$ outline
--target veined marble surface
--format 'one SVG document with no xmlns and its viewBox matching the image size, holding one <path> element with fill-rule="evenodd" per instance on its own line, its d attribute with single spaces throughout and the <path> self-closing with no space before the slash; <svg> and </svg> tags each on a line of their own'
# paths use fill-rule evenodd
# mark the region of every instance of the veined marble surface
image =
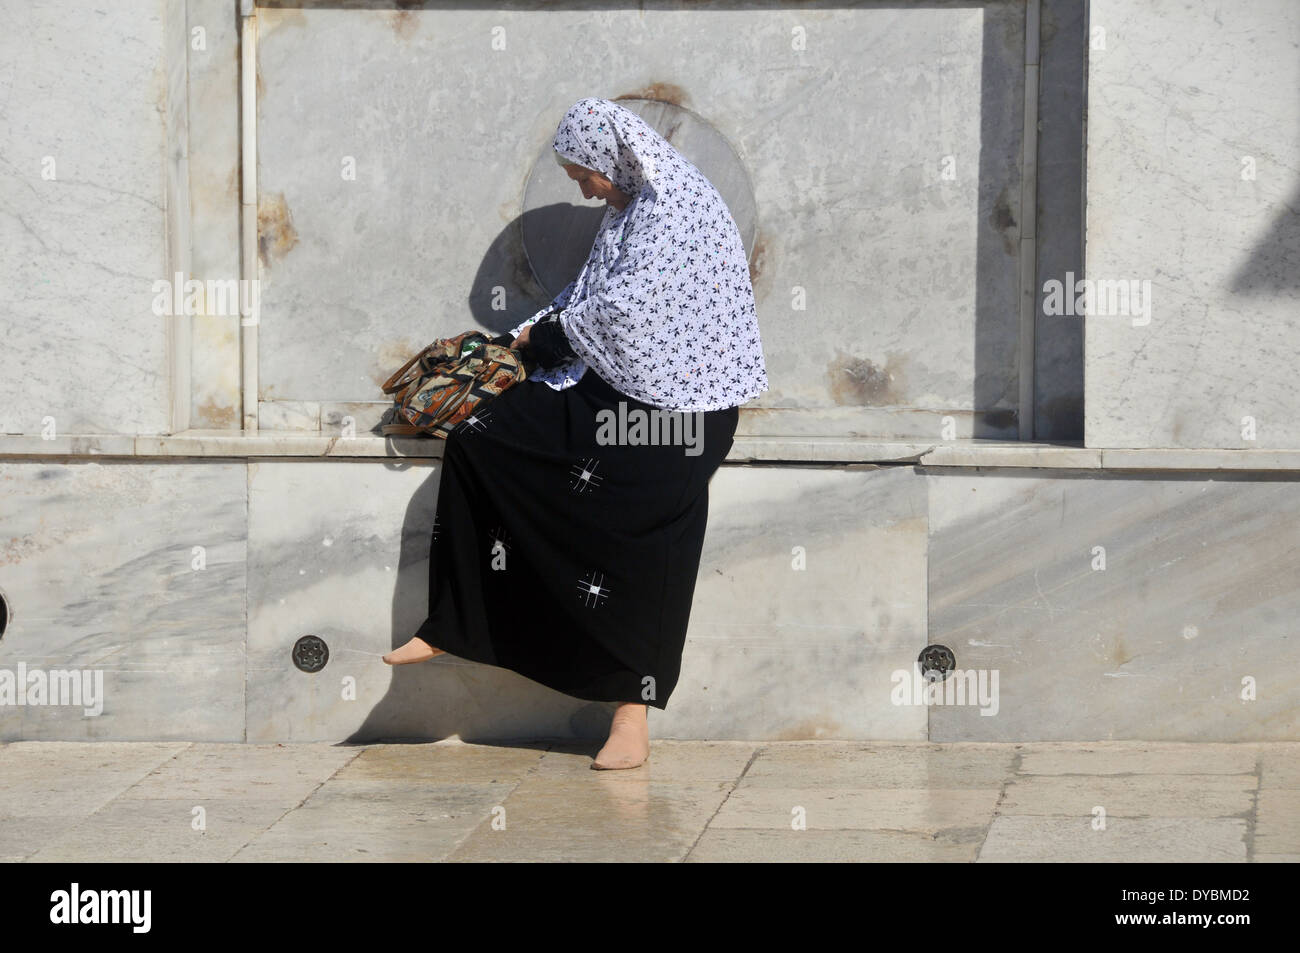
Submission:
<svg viewBox="0 0 1300 953">
<path fill-rule="evenodd" d="M 240 175 L 239 20 L 229 0 L 186 0 L 188 28 L 192 43 L 187 53 L 189 110 L 189 164 L 192 272 L 194 279 L 223 281 L 240 278 Z M 240 316 L 214 313 L 192 317 L 191 427 L 236 429 L 240 428 Z M 197 30 L 202 30 L 203 49 L 195 49 L 194 37 Z"/>
<path fill-rule="evenodd" d="M 1300 484 L 1294 476 L 1268 479 L 1260 476 L 1143 478 L 1082 472 L 1048 480 L 1029 470 L 930 473 L 929 639 L 953 649 L 958 669 L 999 670 L 998 714 L 983 715 L 973 706 L 934 706 L 929 717 L 931 741 L 1049 741 L 1082 740 L 1257 741 L 1294 739 L 1300 731 L 1300 688 L 1293 675 L 1300 657 L 1293 626 L 1300 613 L 1300 549 L 1295 546 L 1295 528 L 1300 519 Z M 1243 679 L 1254 679 L 1256 700 L 1243 700 Z"/>
<path fill-rule="evenodd" d="M 1207 474 L 1219 471 L 1285 472 L 1300 469 L 1300 450 L 1149 449 L 1107 450 L 1075 446 L 1011 441 L 957 440 L 939 444 L 840 437 L 766 437 L 738 434 L 726 463 L 898 464 L 913 463 L 928 467 L 1012 467 L 1055 471 L 1079 469 L 1138 471 L 1180 471 Z M 379 418 L 369 404 L 332 404 L 319 407 L 322 430 L 262 430 L 258 431 L 192 430 L 169 436 L 89 435 L 62 435 L 50 441 L 36 435 L 0 435 L 0 459 L 46 459 L 56 461 L 79 457 L 192 458 L 404 458 L 438 459 L 442 456 L 443 441 L 426 437 L 383 437 L 361 430 L 364 421 Z M 281 403 L 300 409 L 316 406 L 306 402 L 274 402 L 275 422 L 292 423 L 315 419 L 311 414 L 292 420 Z M 343 420 L 353 418 L 354 431 L 344 432 Z"/>
<path fill-rule="evenodd" d="M 651 717 L 658 737 L 733 738 L 834 737 L 914 739 L 925 736 L 925 710 L 891 704 L 889 673 L 912 660 L 924 641 L 925 486 L 906 469 L 844 471 L 726 468 L 711 483 L 711 514 L 679 686 L 666 712 Z M 435 467 L 427 463 L 382 468 L 358 463 L 250 463 L 250 519 L 248 739 L 287 741 L 394 738 L 600 737 L 611 707 L 573 699 L 501 669 L 450 658 L 392 669 L 378 657 L 407 639 L 427 615 L 428 550 L 437 496 Z M 331 660 L 320 674 L 303 674 L 289 660 L 294 641 L 311 633 L 330 645 Z M 794 569 L 794 547 L 802 547 L 807 569 Z M 350 678 L 356 700 L 343 697 Z"/>
<path fill-rule="evenodd" d="M 0 462 L 0 581 L 13 615 L 0 643 L 0 670 L 100 670 L 105 693 L 102 714 L 87 717 L 81 707 L 0 704 L 0 740 L 244 740 L 245 636 L 246 471 L 243 463 L 82 462 L 70 464 Z"/>
<path fill-rule="evenodd" d="M 1091 27 L 1105 30 L 1105 49 L 1089 52 L 1087 264 L 1092 280 L 1150 281 L 1151 316 L 1091 316 L 1086 321 L 1085 443 L 1094 447 L 1162 448 L 1237 447 L 1282 448 L 1300 446 L 1300 395 L 1295 386 L 1295 343 L 1300 337 L 1300 52 L 1300 5 L 1291 0 L 1265 0 L 1229 7 L 1183 0 L 1092 0 Z"/>
<path fill-rule="evenodd" d="M 891 703 L 891 672 L 909 666 L 926 640 L 926 505 L 924 483 L 911 469 L 725 468 L 720 469 L 710 484 L 710 512 L 679 684 L 665 712 L 651 714 L 651 728 L 656 737 L 735 739 L 842 738 L 912 740 L 926 737 L 926 709 Z"/>
<path fill-rule="evenodd" d="M 161 433 L 168 428 L 167 317 L 153 314 L 153 282 L 167 278 L 164 241 L 164 156 L 167 97 L 163 10 L 169 0 L 135 0 L 92 8 L 76 0 L 52 0 L 37 4 L 7 4 L 0 39 L 0 61 L 6 65 L 4 104 L 0 117 L 0 231 L 0 286 L 5 289 L 3 311 L 4 345 L 0 350 L 0 432 L 41 433 L 51 419 L 59 433 Z"/>
<path fill-rule="evenodd" d="M 666 712 L 651 717 L 657 738 L 856 738 L 996 741 L 1141 739 L 1207 741 L 1295 739 L 1300 729 L 1300 692 L 1288 679 L 1300 567 L 1290 534 L 1300 508 L 1300 479 L 1293 474 L 1149 474 L 1005 468 L 723 466 L 713 478 L 709 521 L 679 688 Z M 297 741 L 390 738 L 600 737 L 609 707 L 576 701 L 503 671 L 454 659 L 390 670 L 378 658 L 416 629 L 426 610 L 428 545 L 437 494 L 437 460 L 336 460 L 0 462 L 0 585 L 14 613 L 0 644 L 0 668 L 103 668 L 108 695 L 102 717 L 56 707 L 0 707 L 0 738 Z M 999 670 L 998 712 L 894 704 L 892 674 L 908 669 L 927 641 L 951 646 L 961 669 Z M 292 666 L 289 649 L 304 633 L 325 637 L 332 657 L 324 672 L 308 676 Z M 1240 697 L 1246 677 L 1254 678 L 1257 702 Z M 355 701 L 344 696 L 345 677 L 355 678 Z"/>
<path fill-rule="evenodd" d="M 751 259 L 772 389 L 760 398 L 765 434 L 940 435 L 944 416 L 953 416 L 958 436 L 1016 434 L 1018 258 L 1024 45 L 1023 2 L 996 0 L 978 4 L 760 8 L 608 9 L 597 3 L 547 12 L 441 7 L 435 10 L 260 9 L 258 134 L 263 296 L 260 377 L 262 400 L 361 401 L 376 397 L 379 383 L 429 340 L 475 326 L 504 331 L 541 306 L 519 238 L 524 182 L 565 109 L 583 95 L 662 98 L 697 112 L 735 147 L 751 176 L 760 221 Z M 707 36 L 709 56 L 683 57 L 680 50 Z M 472 87 L 445 79 L 472 74 Z M 499 287 L 506 310 L 491 306 Z"/>
<path fill-rule="evenodd" d="M 429 460 L 378 467 L 364 463 L 262 462 L 249 464 L 250 520 L 248 740 L 253 741 L 299 741 L 389 738 L 492 738 L 593 735 L 608 727 L 605 707 L 573 699 L 501 669 L 446 657 L 425 664 L 391 668 L 380 657 L 409 638 L 427 616 L 429 548 L 437 497 L 437 468 Z M 321 673 L 304 674 L 291 663 L 293 643 L 308 633 L 325 639 L 331 658 Z"/>
</svg>

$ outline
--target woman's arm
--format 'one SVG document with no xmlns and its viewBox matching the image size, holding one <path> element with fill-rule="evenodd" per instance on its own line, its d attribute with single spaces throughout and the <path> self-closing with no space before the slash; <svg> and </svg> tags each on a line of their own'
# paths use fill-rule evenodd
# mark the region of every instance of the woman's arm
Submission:
<svg viewBox="0 0 1300 953">
<path fill-rule="evenodd" d="M 567 305 L 570 299 L 576 283 L 576 279 L 568 284 L 553 300 L 550 304 L 513 329 L 510 333 L 512 339 L 518 337 L 524 328 L 536 323 L 540 319 L 551 313 L 557 313 Z"/>
<path fill-rule="evenodd" d="M 528 327 L 523 346 L 539 367 L 550 368 L 571 360 L 577 356 L 570 345 L 559 319 L 558 311 Z"/>
<path fill-rule="evenodd" d="M 618 257 L 611 268 L 594 279 L 589 275 L 586 294 L 580 301 L 565 308 L 556 318 L 577 356 L 588 363 L 616 368 L 626 368 L 654 358 L 665 349 L 681 343 L 663 339 L 672 332 L 663 325 L 648 332 L 632 319 L 663 299 L 664 291 L 687 255 L 695 252 L 673 242 L 666 232 L 647 228 L 627 235 L 621 244 Z"/>
</svg>

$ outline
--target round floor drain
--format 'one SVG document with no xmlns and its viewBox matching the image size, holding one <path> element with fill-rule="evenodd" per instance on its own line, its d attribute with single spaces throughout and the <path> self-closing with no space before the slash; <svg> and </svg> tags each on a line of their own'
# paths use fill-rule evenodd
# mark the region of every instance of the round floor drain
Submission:
<svg viewBox="0 0 1300 953">
<path fill-rule="evenodd" d="M 299 639 L 295 644 L 292 651 L 292 658 L 296 667 L 305 673 L 315 673 L 324 668 L 329 659 L 329 650 L 327 644 L 321 639 L 313 635 L 307 635 Z"/>
<path fill-rule="evenodd" d="M 955 669 L 955 656 L 951 649 L 943 645 L 933 644 L 925 647 L 918 656 L 917 661 L 924 678 L 929 681 L 942 681 Z"/>
</svg>

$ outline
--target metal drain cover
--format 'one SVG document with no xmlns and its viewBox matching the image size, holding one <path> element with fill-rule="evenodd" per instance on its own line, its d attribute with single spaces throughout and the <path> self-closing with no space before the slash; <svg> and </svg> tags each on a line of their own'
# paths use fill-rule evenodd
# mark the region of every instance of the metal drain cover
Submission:
<svg viewBox="0 0 1300 953">
<path fill-rule="evenodd" d="M 307 635 L 299 639 L 295 644 L 292 651 L 292 658 L 296 667 L 305 673 L 315 673 L 324 668 L 329 658 L 329 650 L 327 644 L 317 636 Z"/>
<path fill-rule="evenodd" d="M 929 681 L 942 681 L 955 669 L 955 656 L 951 649 L 943 645 L 937 644 L 927 645 L 916 658 L 923 677 Z"/>
</svg>

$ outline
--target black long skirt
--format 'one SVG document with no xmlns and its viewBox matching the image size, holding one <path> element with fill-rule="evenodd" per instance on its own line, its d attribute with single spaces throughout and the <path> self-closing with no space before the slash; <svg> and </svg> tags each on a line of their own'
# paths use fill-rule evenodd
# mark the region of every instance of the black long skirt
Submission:
<svg viewBox="0 0 1300 953">
<path fill-rule="evenodd" d="M 739 408 L 694 413 L 661 411 L 623 394 L 588 368 L 576 385 L 558 391 L 541 382 L 523 381 L 485 405 L 446 439 L 430 559 L 429 615 L 415 635 L 457 657 L 506 668 L 570 696 L 593 701 L 643 703 L 663 710 L 677 683 L 707 521 L 709 480 L 732 447 Z"/>
</svg>

